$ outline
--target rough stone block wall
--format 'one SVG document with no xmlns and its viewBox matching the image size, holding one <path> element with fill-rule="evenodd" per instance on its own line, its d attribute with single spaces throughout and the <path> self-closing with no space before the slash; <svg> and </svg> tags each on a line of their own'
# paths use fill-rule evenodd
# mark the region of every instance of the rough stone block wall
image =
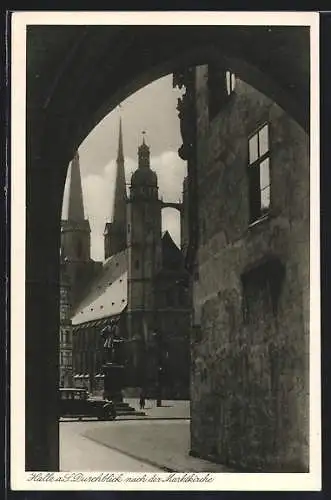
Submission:
<svg viewBox="0 0 331 500">
<path fill-rule="evenodd" d="M 199 279 L 194 282 L 194 325 L 191 343 L 191 453 L 245 470 L 266 471 L 308 471 L 309 406 L 308 378 L 309 340 L 309 171 L 308 140 L 305 132 L 272 101 L 237 79 L 235 93 L 219 114 L 209 123 L 205 69 L 201 67 L 197 76 L 198 135 L 199 203 L 200 246 L 198 253 Z M 249 228 L 249 211 L 247 167 L 248 161 L 248 136 L 266 121 L 270 127 L 270 148 L 271 204 L 269 217 Z M 267 293 L 256 296 L 253 317 L 247 323 L 244 312 L 245 297 L 242 278 L 247 271 L 271 259 L 276 259 L 284 269 L 276 310 L 266 303 Z"/>
</svg>

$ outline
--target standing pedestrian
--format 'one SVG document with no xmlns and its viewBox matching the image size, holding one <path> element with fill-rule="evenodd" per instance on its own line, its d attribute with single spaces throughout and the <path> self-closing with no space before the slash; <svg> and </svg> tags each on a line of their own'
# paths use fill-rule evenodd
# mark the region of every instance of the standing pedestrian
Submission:
<svg viewBox="0 0 331 500">
<path fill-rule="evenodd" d="M 143 389 L 142 389 L 140 393 L 140 398 L 139 402 L 140 408 L 141 410 L 145 408 L 145 395 Z"/>
</svg>

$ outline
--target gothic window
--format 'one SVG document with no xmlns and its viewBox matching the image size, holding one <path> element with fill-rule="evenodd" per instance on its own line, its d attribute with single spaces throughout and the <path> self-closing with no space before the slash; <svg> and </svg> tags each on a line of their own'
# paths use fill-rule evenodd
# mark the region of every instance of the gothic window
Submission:
<svg viewBox="0 0 331 500">
<path fill-rule="evenodd" d="M 135 262 L 135 269 L 138 270 L 140 266 L 140 264 L 138 258 Z"/>
<path fill-rule="evenodd" d="M 69 332 L 66 328 L 63 332 L 63 340 L 64 344 L 70 343 L 69 342 Z"/>
<path fill-rule="evenodd" d="M 227 94 L 230 95 L 231 95 L 235 88 L 236 80 L 235 74 L 229 71 L 226 71 L 225 77 L 226 79 L 226 86 Z"/>
<path fill-rule="evenodd" d="M 71 367 L 71 361 L 69 353 L 66 353 L 65 358 L 65 366 L 67 367 Z"/>
<path fill-rule="evenodd" d="M 250 137 L 248 142 L 249 148 L 248 154 L 249 160 L 248 168 L 249 186 L 250 218 L 251 223 L 262 217 L 268 213 L 270 206 L 270 161 L 269 138 L 269 127 L 267 123 L 260 128 Z"/>
<path fill-rule="evenodd" d="M 131 231 L 131 224 L 129 223 L 127 227 L 128 231 L 129 234 Z"/>
</svg>

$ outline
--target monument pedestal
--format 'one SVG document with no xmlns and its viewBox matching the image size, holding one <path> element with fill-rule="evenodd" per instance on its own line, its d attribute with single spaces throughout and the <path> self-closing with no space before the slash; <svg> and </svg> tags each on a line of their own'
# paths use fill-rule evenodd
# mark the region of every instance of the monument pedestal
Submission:
<svg viewBox="0 0 331 500">
<path fill-rule="evenodd" d="M 104 381 L 104 398 L 111 400 L 115 403 L 123 401 L 123 396 L 122 391 L 125 385 L 125 379 L 124 381 L 125 373 L 125 369 L 124 365 L 120 365 L 112 362 L 107 362 L 103 367 L 103 371 L 105 376 Z"/>
<path fill-rule="evenodd" d="M 103 371 L 105 375 L 104 382 L 104 398 L 113 401 L 115 405 L 117 416 L 121 417 L 144 416 L 146 413 L 137 411 L 127 403 L 123 401 L 123 395 L 122 391 L 126 384 L 125 369 L 124 365 L 120 365 L 112 362 L 107 362 L 103 367 Z"/>
<path fill-rule="evenodd" d="M 107 360 L 104 364 L 102 368 L 104 375 L 104 398 L 113 401 L 115 405 L 117 415 L 126 417 L 131 416 L 144 415 L 144 412 L 138 412 L 126 402 L 123 402 L 123 395 L 122 391 L 127 384 L 127 365 L 126 340 L 118 335 L 114 335 L 117 328 L 115 324 L 115 327 L 108 326 L 103 329 L 101 333 L 105 340 L 104 346 L 105 350 L 105 359 Z"/>
</svg>

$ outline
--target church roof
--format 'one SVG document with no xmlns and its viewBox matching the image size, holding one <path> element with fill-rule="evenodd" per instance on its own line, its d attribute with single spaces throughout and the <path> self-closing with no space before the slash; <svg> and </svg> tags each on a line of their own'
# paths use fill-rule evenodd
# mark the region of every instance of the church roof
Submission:
<svg viewBox="0 0 331 500">
<path fill-rule="evenodd" d="M 131 181 L 131 186 L 134 187 L 142 186 L 151 187 L 157 187 L 158 181 L 156 172 L 152 170 L 149 168 L 139 168 L 132 174 Z"/>
<path fill-rule="evenodd" d="M 184 266 L 184 259 L 182 253 L 172 238 L 169 232 L 167 231 L 162 233 L 162 270 L 167 270 L 178 271 L 183 270 Z"/>
<path fill-rule="evenodd" d="M 86 296 L 77 307 L 72 320 L 72 325 L 77 325 L 85 322 L 97 320 L 111 316 L 118 315 L 123 311 L 127 304 L 127 251 L 125 250 L 108 258 L 104 263 L 101 270 L 96 279 L 91 285 Z"/>
</svg>

